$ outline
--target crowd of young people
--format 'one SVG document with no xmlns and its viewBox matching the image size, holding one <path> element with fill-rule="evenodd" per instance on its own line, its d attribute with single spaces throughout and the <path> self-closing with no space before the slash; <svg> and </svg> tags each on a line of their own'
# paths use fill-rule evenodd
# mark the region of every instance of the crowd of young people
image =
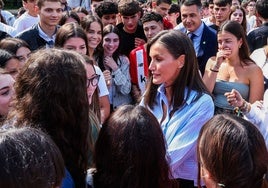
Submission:
<svg viewBox="0 0 268 188">
<path fill-rule="evenodd" d="M 16 160 L 5 160 L 6 168 L 1 173 L 0 185 L 8 187 L 16 187 L 19 179 L 25 183 L 23 188 L 29 187 L 30 176 L 34 176 L 32 186 L 73 188 L 88 187 L 96 188 L 121 187 L 135 188 L 148 187 L 170 188 L 175 187 L 185 188 L 204 187 L 210 188 L 227 187 L 267 188 L 268 156 L 267 148 L 268 144 L 267 65 L 268 61 L 267 42 L 268 3 L 264 0 L 249 0 L 241 2 L 237 0 L 183 0 L 175 3 L 168 0 L 154 0 L 147 2 L 132 0 L 106 1 L 94 0 L 90 3 L 86 1 L 47 0 L 23 0 L 23 6 L 26 11 L 11 24 L 1 14 L 1 22 L 6 27 L 0 27 L 1 34 L 0 49 L 0 140 L 1 150 L 0 161 L 14 153 L 18 153 Z M 50 160 L 50 168 L 37 172 L 47 160 Z M 16 143 L 16 139 L 21 140 L 17 148 L 5 149 Z M 43 157 L 45 161 L 28 164 L 31 156 L 34 162 Z M 33 144 L 40 145 L 40 150 L 36 151 Z M 34 172 L 27 175 L 23 172 L 28 169 Z M 28 145 L 31 134 L 33 145 Z"/>
</svg>

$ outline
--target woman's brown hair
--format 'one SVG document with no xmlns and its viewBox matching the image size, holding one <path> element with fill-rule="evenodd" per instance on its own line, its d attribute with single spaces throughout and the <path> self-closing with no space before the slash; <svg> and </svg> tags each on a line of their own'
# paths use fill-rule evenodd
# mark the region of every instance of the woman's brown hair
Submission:
<svg viewBox="0 0 268 188">
<path fill-rule="evenodd" d="M 225 114 L 220 115 L 216 115 L 204 125 L 200 132 L 198 140 L 198 155 L 199 165 L 203 166 L 210 174 L 210 176 L 216 184 L 223 185 L 227 188 L 261 188 L 265 183 L 264 176 L 267 172 L 268 166 L 268 154 L 264 139 L 259 130 L 252 124 L 250 122 L 238 117 Z"/>
</svg>

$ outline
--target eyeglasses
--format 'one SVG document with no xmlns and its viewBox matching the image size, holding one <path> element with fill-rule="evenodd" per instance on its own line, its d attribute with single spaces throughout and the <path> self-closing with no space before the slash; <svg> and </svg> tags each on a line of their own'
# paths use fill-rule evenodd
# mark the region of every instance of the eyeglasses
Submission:
<svg viewBox="0 0 268 188">
<path fill-rule="evenodd" d="M 87 87 L 91 86 L 90 85 L 94 87 L 97 86 L 97 85 L 99 81 L 100 75 L 96 74 L 94 76 L 88 79 L 87 80 Z"/>
<path fill-rule="evenodd" d="M 248 6 L 255 7 L 257 5 L 255 4 L 248 4 Z"/>
</svg>

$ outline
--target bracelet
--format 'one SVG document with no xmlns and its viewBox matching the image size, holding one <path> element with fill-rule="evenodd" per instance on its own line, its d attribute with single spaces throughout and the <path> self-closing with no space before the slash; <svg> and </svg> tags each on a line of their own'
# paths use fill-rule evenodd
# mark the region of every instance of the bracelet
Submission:
<svg viewBox="0 0 268 188">
<path fill-rule="evenodd" d="M 211 68 L 210 67 L 210 71 L 217 73 L 219 72 L 219 70 L 215 70 Z"/>
<path fill-rule="evenodd" d="M 249 113 L 249 112 L 251 109 L 251 104 L 247 102 L 246 101 L 247 106 L 246 107 L 246 111 L 244 112 L 248 113 Z"/>
<path fill-rule="evenodd" d="M 218 65 L 216 62 L 211 68 L 215 70 L 215 69 L 218 70 L 219 70 L 221 65 Z"/>
<path fill-rule="evenodd" d="M 241 107 L 240 105 L 240 108 L 241 110 L 246 108 L 247 106 L 247 104 L 245 100 L 244 99 Z"/>
<path fill-rule="evenodd" d="M 219 69 L 220 67 L 220 65 L 217 65 L 217 62 L 214 66 L 214 68 L 215 68 Z"/>
<path fill-rule="evenodd" d="M 240 107 L 238 108 L 243 112 L 248 113 L 250 111 L 251 107 L 249 103 L 244 100 L 243 103 L 244 104 Z"/>
</svg>

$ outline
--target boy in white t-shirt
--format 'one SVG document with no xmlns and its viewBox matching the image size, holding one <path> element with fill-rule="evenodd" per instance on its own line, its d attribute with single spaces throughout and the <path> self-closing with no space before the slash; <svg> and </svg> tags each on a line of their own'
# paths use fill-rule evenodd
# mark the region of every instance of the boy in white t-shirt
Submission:
<svg viewBox="0 0 268 188">
<path fill-rule="evenodd" d="M 39 18 L 37 10 L 38 10 L 36 4 L 36 0 L 23 0 L 23 6 L 27 11 L 23 14 L 17 19 L 15 20 L 14 25 L 15 30 L 19 33 L 31 27 L 39 22 Z"/>
</svg>

